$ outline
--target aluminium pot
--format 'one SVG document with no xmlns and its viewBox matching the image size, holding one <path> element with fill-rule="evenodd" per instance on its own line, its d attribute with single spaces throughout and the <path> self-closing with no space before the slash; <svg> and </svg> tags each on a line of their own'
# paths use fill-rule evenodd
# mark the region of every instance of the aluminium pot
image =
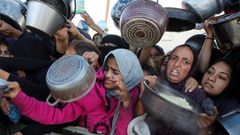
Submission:
<svg viewBox="0 0 240 135">
<path fill-rule="evenodd" d="M 222 12 L 224 8 L 224 1 L 226 0 L 182 0 L 182 6 L 183 8 L 191 11 L 197 14 L 199 18 L 198 17 L 198 22 L 202 22 L 210 17 L 214 15 Z"/>
<path fill-rule="evenodd" d="M 0 0 L 0 20 L 3 20 L 15 28 L 19 30 L 23 30 L 25 29 L 25 25 L 27 9 L 26 5 L 21 1 L 19 0 Z"/>
<path fill-rule="evenodd" d="M 154 117 L 171 125 L 174 127 L 178 128 L 190 133 L 191 134 L 195 134 L 198 129 L 197 121 L 199 109 L 200 108 L 198 104 L 194 102 L 190 99 L 182 94 L 176 90 L 174 90 L 167 86 L 161 83 L 161 80 L 158 80 L 156 84 L 152 87 L 149 86 L 147 81 L 144 81 L 144 91 L 142 97 L 142 102 L 144 107 L 146 111 Z M 163 94 L 166 95 L 173 97 L 184 99 L 191 107 L 191 109 L 187 109 L 174 103 L 166 98 L 165 97 L 167 96 L 162 96 Z"/>
<path fill-rule="evenodd" d="M 190 30 L 194 29 L 197 22 L 197 16 L 194 12 L 184 9 L 169 7 L 165 7 L 166 10 L 169 18 L 169 23 L 166 31 L 178 32 Z"/>
<path fill-rule="evenodd" d="M 48 104 L 53 106 L 60 102 L 66 103 L 75 101 L 85 96 L 91 90 L 95 83 L 96 78 L 96 74 L 95 71 L 92 66 L 89 65 L 86 60 L 82 57 L 77 55 L 72 55 L 74 56 L 64 56 L 59 59 L 51 65 L 51 66 L 48 70 L 46 77 L 46 81 L 48 86 L 50 90 L 50 94 L 46 100 Z M 54 100 L 56 101 L 52 103 L 49 101 L 52 96 Z"/>
<path fill-rule="evenodd" d="M 240 12 L 230 15 L 226 15 L 218 19 L 217 22 L 212 25 L 214 34 L 217 42 L 218 43 L 218 47 L 222 50 L 229 50 L 237 48 L 240 46 Z"/>
<path fill-rule="evenodd" d="M 149 47 L 157 44 L 163 35 L 167 28 L 168 24 L 168 17 L 166 11 L 161 5 L 156 2 L 149 0 L 137 0 L 127 5 L 124 9 L 121 15 L 120 20 L 120 28 L 122 37 L 124 38 L 126 42 L 132 46 L 134 46 L 140 48 Z"/>
<path fill-rule="evenodd" d="M 54 33 L 66 23 L 66 17 L 68 14 L 67 10 L 67 6 L 65 2 L 64 1 L 60 1 L 58 2 L 63 4 L 62 5 L 54 6 L 50 4 L 52 3 L 45 3 L 44 1 L 38 0 L 31 0 L 29 1 L 28 2 L 28 11 L 26 19 L 26 27 L 30 29 L 31 31 L 42 34 L 45 34 L 51 37 L 52 37 Z M 61 11 L 60 11 L 60 8 L 65 10 Z"/>
</svg>

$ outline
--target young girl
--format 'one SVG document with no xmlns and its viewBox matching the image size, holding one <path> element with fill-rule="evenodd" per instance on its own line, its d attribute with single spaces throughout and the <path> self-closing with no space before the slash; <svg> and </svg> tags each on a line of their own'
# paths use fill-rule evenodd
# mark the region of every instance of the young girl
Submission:
<svg viewBox="0 0 240 135">
<path fill-rule="evenodd" d="M 113 134 L 122 135 L 127 134 L 127 125 L 131 120 L 133 116 L 133 112 L 136 100 L 137 100 L 138 92 L 139 91 L 137 86 L 143 77 L 143 73 L 140 65 L 136 56 L 131 51 L 123 49 L 117 49 L 112 51 L 106 56 L 104 61 L 103 68 L 100 68 L 97 72 L 97 79 L 95 84 L 90 92 L 84 97 L 76 101 L 69 103 L 61 110 L 48 105 L 47 103 L 38 101 L 36 99 L 29 97 L 21 91 L 19 86 L 14 82 L 9 82 L 9 87 L 13 89 L 10 93 L 5 93 L 5 97 L 11 98 L 11 102 L 17 106 L 21 111 L 23 115 L 25 115 L 34 120 L 44 124 L 59 124 L 73 121 L 79 118 L 79 126 L 86 127 L 91 133 Z"/>
</svg>

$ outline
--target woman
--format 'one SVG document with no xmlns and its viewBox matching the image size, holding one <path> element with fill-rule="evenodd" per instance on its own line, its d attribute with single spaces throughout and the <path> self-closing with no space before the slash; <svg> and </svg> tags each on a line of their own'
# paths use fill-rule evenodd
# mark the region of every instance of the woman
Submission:
<svg viewBox="0 0 240 135">
<path fill-rule="evenodd" d="M 238 108 L 239 108 L 240 105 L 236 98 L 235 96 L 234 98 L 233 92 L 230 87 L 231 80 L 232 76 L 232 69 L 233 71 L 231 64 L 228 60 L 222 59 L 216 62 L 211 66 L 208 69 L 203 76 L 201 83 L 202 88 L 206 91 L 207 95 L 214 101 L 214 105 L 216 106 L 217 111 L 214 117 L 211 117 L 205 114 L 201 114 L 202 118 L 199 122 L 202 127 L 204 127 L 208 128 L 208 133 L 213 132 L 214 130 L 214 134 L 219 134 L 225 132 L 219 124 L 215 122 L 217 116 L 220 117 Z"/>
<path fill-rule="evenodd" d="M 154 45 L 154 46 L 147 48 L 143 48 L 145 49 L 141 50 L 139 57 L 139 59 L 144 70 L 145 71 L 149 73 L 147 74 L 154 75 L 152 74 L 159 75 L 160 73 L 160 68 L 165 54 L 163 48 L 158 45 Z"/>
<path fill-rule="evenodd" d="M 228 61 L 224 60 L 220 60 L 216 62 L 206 71 L 206 72 L 203 77 L 201 83 L 201 85 L 205 91 L 206 91 L 208 96 L 213 100 L 218 110 L 220 116 L 225 114 L 235 109 L 239 106 L 239 104 L 235 98 L 234 99 L 233 91 L 231 91 L 229 85 L 231 80 L 232 74 L 232 70 L 231 65 Z"/>
<path fill-rule="evenodd" d="M 202 89 L 197 88 L 192 92 L 194 93 L 186 92 L 185 90 L 186 80 L 194 73 L 194 69 L 196 65 L 197 61 L 197 57 L 194 55 L 194 51 L 190 46 L 186 45 L 181 45 L 177 47 L 169 54 L 169 56 L 168 61 L 167 61 L 165 70 L 163 72 L 159 78 L 163 83 L 176 90 L 198 103 L 201 104 L 206 98 L 206 94 L 204 90 Z M 151 134 L 159 134 L 163 135 L 167 134 L 176 135 L 180 134 L 182 135 L 187 134 L 190 132 L 188 131 L 184 131 L 181 129 L 177 129 L 170 124 L 156 119 L 149 115 L 148 116 L 145 121 L 149 125 L 155 125 L 153 126 L 149 126 L 149 127 Z M 153 86 L 157 78 L 151 76 L 147 76 L 144 78 L 150 82 L 149 86 Z M 144 113 L 144 109 L 142 105 L 140 100 L 138 103 L 137 110 L 139 115 Z M 141 99 L 142 91 L 139 98 Z"/>
<path fill-rule="evenodd" d="M 128 50 L 122 49 L 116 49 L 108 54 L 104 60 L 103 69 L 101 67 L 97 72 L 97 80 L 91 91 L 84 97 L 74 102 L 68 103 L 62 110 L 49 106 L 44 102 L 39 102 L 33 98 L 29 97 L 20 90 L 19 86 L 14 83 L 10 82 L 9 87 L 13 89 L 11 92 L 5 94 L 5 97 L 11 98 L 11 102 L 17 106 L 21 110 L 22 114 L 27 116 L 32 119 L 41 123 L 48 124 L 57 124 L 64 123 L 76 120 L 78 117 L 80 120 L 79 125 L 87 128 L 91 132 L 95 133 L 110 134 L 114 134 L 114 132 L 118 135 L 122 135 L 127 134 L 127 126 L 133 116 L 133 112 L 138 93 L 137 85 L 141 80 L 143 76 L 142 70 L 137 58 L 133 53 Z"/>
</svg>

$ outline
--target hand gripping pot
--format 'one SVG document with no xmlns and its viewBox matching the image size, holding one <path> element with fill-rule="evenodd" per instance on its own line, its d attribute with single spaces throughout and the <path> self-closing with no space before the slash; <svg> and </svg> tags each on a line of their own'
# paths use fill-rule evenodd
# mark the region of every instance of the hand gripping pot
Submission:
<svg viewBox="0 0 240 135">
<path fill-rule="evenodd" d="M 172 89 L 166 85 L 162 84 L 160 80 L 157 81 L 157 82 L 152 88 L 149 86 L 147 81 L 144 81 L 144 91 L 142 97 L 142 102 L 146 111 L 154 117 L 171 125 L 179 129 L 183 129 L 185 131 L 191 133 L 189 134 L 194 134 L 196 133 L 198 129 L 197 120 L 200 109 L 199 105 L 194 102 L 184 95 L 177 91 Z"/>
<path fill-rule="evenodd" d="M 54 106 L 55 105 L 59 102 L 64 102 L 64 103 L 76 101 L 86 95 L 91 90 L 95 83 L 96 79 L 96 75 L 95 71 L 87 62 L 83 57 L 76 55 L 72 55 L 74 56 L 64 56 L 52 64 L 47 73 L 46 77 L 46 81 L 48 86 L 50 90 L 50 94 L 46 100 L 46 102 L 50 105 Z M 54 103 L 50 103 L 49 100 L 51 96 L 56 100 Z"/>
<path fill-rule="evenodd" d="M 122 12 L 120 19 L 120 24 L 121 34 L 125 41 L 131 45 L 140 48 L 149 47 L 157 44 L 166 30 L 168 25 L 168 18 L 166 10 L 159 4 L 156 2 L 149 0 L 137 0 L 127 5 Z"/>
<path fill-rule="evenodd" d="M 66 23 L 66 18 L 68 15 L 68 9 L 66 3 L 62 0 L 58 0 L 58 2 L 51 0 L 52 1 L 46 0 L 32 0 L 28 1 L 28 11 L 26 19 L 26 25 L 30 30 L 41 34 L 45 34 L 51 37 L 52 37 L 54 33 Z"/>
<path fill-rule="evenodd" d="M 25 24 L 27 9 L 26 5 L 21 1 L 19 0 L 0 0 L 0 20 L 3 20 L 12 26 L 17 29 L 22 30 L 25 28 Z"/>
</svg>

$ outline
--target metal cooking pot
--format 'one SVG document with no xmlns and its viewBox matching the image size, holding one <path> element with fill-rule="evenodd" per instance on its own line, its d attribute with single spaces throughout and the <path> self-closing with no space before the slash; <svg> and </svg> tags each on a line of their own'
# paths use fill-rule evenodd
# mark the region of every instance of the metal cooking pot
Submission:
<svg viewBox="0 0 240 135">
<path fill-rule="evenodd" d="M 225 129 L 229 134 L 230 135 L 239 135 L 240 131 L 240 108 L 238 108 L 234 110 L 229 113 L 222 116 L 218 119 L 218 121 Z"/>
<path fill-rule="evenodd" d="M 111 18 L 112 18 L 114 23 L 117 28 L 119 28 L 120 17 L 124 8 L 130 3 L 134 1 L 137 1 L 135 0 L 118 0 L 114 5 L 112 8 L 111 13 Z"/>
<path fill-rule="evenodd" d="M 120 24 L 121 34 L 125 41 L 131 45 L 141 48 L 148 47 L 152 46 L 158 43 L 165 31 L 166 31 L 168 23 L 168 17 L 166 12 L 164 8 L 156 2 L 149 0 L 137 0 L 127 5 L 123 11 L 120 18 Z"/>
<path fill-rule="evenodd" d="M 226 0 L 182 0 L 182 7 L 185 9 L 192 11 L 198 15 L 199 17 L 198 22 L 202 22 L 207 19 L 213 15 L 217 13 L 221 13 L 223 11 L 224 7 L 224 1 Z"/>
<path fill-rule="evenodd" d="M 0 20 L 3 20 L 12 26 L 17 29 L 22 30 L 25 28 L 25 24 L 27 8 L 25 4 L 22 1 L 18 0 L 0 0 Z"/>
<path fill-rule="evenodd" d="M 57 104 L 59 102 L 72 102 L 77 100 L 81 98 L 87 94 L 92 88 L 95 84 L 96 76 L 95 70 L 91 67 L 83 57 L 76 55 L 72 55 L 74 56 L 64 56 L 52 64 L 47 73 L 46 77 L 46 81 L 51 93 L 46 100 L 48 104 L 53 106 Z M 56 100 L 54 103 L 50 103 L 49 100 L 51 96 Z"/>
<path fill-rule="evenodd" d="M 215 24 L 211 25 L 213 26 L 213 31 L 216 38 L 216 40 L 220 49 L 224 50 L 228 50 L 236 48 L 240 46 L 240 12 L 230 15 L 223 16 L 223 17 L 218 19 L 218 20 Z"/>
<path fill-rule="evenodd" d="M 52 37 L 55 32 L 66 23 L 67 9 L 67 6 L 65 2 L 64 1 L 60 1 L 58 2 L 63 4 L 55 7 L 52 5 L 39 0 L 32 0 L 28 2 L 28 10 L 26 22 L 26 26 L 31 30 L 38 33 L 43 33 L 48 35 L 48 36 Z M 63 9 L 66 10 L 66 11 L 60 11 L 60 7 L 63 10 Z M 55 8 L 58 7 L 59 9 Z"/>
<path fill-rule="evenodd" d="M 76 0 L 64 0 L 67 5 L 68 9 L 68 14 L 67 19 L 71 19 L 70 20 L 75 16 L 76 6 Z"/>
<path fill-rule="evenodd" d="M 177 32 L 190 30 L 195 28 L 195 25 L 197 21 L 197 15 L 193 12 L 188 10 L 177 8 L 168 7 L 164 8 L 166 9 L 169 19 L 169 23 L 167 29 L 167 31 L 173 31 Z"/>
<path fill-rule="evenodd" d="M 187 97 L 178 92 L 178 91 L 174 90 L 163 84 L 162 85 L 160 80 L 158 80 L 154 87 L 150 89 L 150 87 L 146 81 L 144 83 L 144 91 L 142 97 L 142 102 L 146 111 L 151 114 L 151 115 L 157 119 L 162 120 L 170 124 L 175 127 L 185 130 L 186 132 L 190 132 L 190 134 L 195 134 L 198 128 L 197 123 L 198 113 L 200 109 L 199 110 L 200 107 L 194 102 Z M 180 98 L 185 99 L 189 104 L 192 108 L 193 109 L 187 109 L 177 105 L 174 103 L 161 96 L 161 94 L 163 94 Z"/>
</svg>

